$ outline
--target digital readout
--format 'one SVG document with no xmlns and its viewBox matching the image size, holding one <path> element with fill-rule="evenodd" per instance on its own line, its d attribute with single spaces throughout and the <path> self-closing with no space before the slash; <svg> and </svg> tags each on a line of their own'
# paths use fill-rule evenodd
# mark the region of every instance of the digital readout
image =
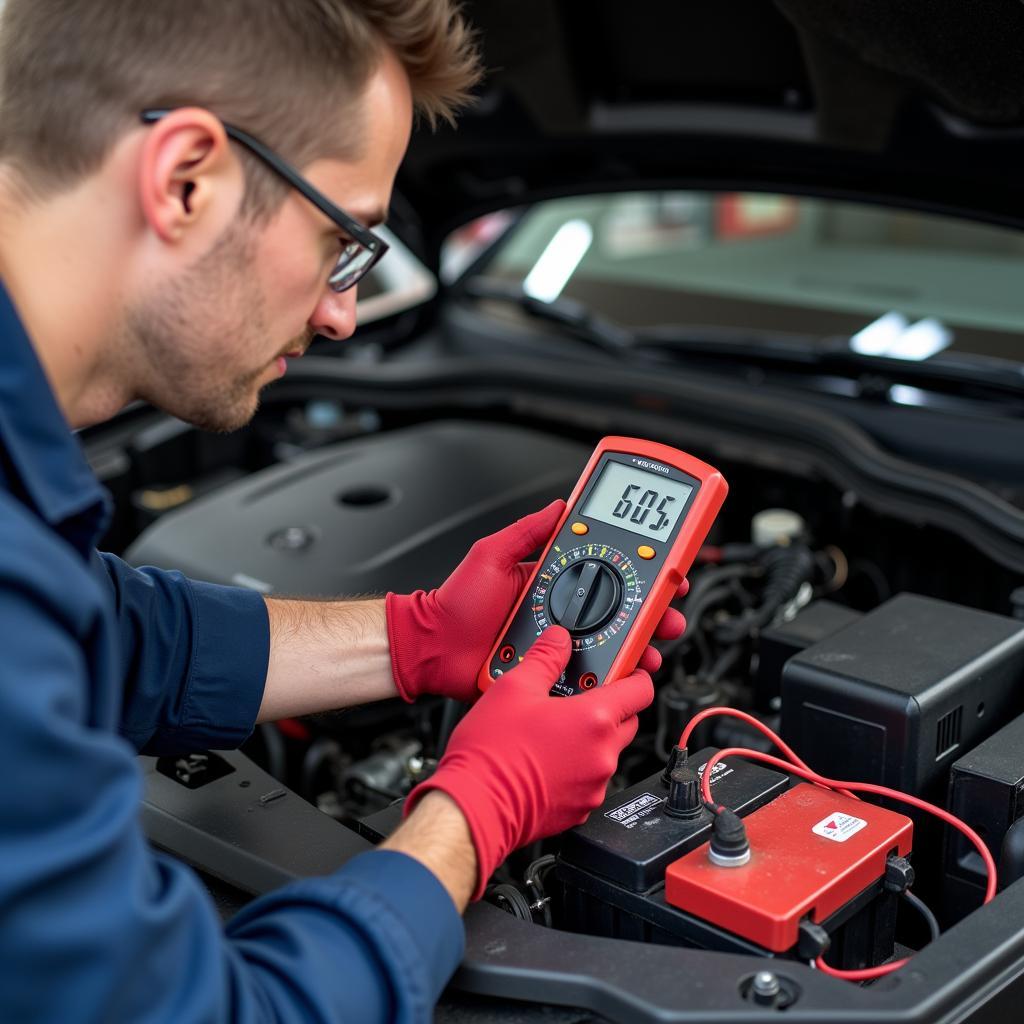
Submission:
<svg viewBox="0 0 1024 1024">
<path fill-rule="evenodd" d="M 689 485 L 619 463 L 610 461 L 606 465 L 581 512 L 585 516 L 655 539 L 665 539 L 670 535 L 687 500 L 694 488 Z"/>
</svg>

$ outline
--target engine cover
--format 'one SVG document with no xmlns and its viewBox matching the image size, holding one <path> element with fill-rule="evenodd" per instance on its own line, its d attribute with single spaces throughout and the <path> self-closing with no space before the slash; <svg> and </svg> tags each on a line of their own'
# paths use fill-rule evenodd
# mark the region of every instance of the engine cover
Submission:
<svg viewBox="0 0 1024 1024">
<path fill-rule="evenodd" d="M 331 446 L 256 474 L 167 515 L 143 533 L 127 553 L 129 562 L 182 570 L 191 577 L 222 584 L 246 586 L 265 592 L 317 597 L 405 592 L 442 583 L 474 541 L 569 493 L 589 455 L 591 448 L 523 429 L 493 424 L 452 421 L 432 423 Z"/>
</svg>

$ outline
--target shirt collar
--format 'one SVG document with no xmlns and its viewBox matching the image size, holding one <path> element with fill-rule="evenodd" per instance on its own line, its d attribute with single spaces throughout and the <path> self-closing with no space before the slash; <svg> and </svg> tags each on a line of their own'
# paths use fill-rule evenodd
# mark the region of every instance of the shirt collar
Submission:
<svg viewBox="0 0 1024 1024">
<path fill-rule="evenodd" d="M 6 290 L 0 284 L 0 343 L 3 352 L 0 362 L 0 443 L 7 452 L 10 467 L 21 486 L 22 498 L 50 525 L 67 536 L 78 548 L 90 547 L 104 526 L 107 515 L 107 496 L 88 464 L 77 439 L 68 426 L 21 320 Z"/>
</svg>

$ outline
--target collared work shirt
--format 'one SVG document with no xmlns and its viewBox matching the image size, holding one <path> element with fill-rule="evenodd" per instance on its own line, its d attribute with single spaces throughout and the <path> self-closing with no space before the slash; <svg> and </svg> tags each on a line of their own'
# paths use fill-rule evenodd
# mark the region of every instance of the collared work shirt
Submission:
<svg viewBox="0 0 1024 1024">
<path fill-rule="evenodd" d="M 269 656 L 269 630 L 264 600 L 256 593 L 190 581 L 178 573 L 135 568 L 93 549 L 107 519 L 107 499 L 57 405 L 35 352 L 6 293 L 0 292 L 0 773 L 0 1022 L 48 1021 L 55 1024 L 237 1022 L 428 1021 L 440 991 L 462 955 L 463 931 L 455 906 L 433 875 L 412 858 L 386 850 L 364 854 L 330 876 L 303 880 L 252 902 L 223 929 L 204 889 L 189 868 L 148 848 L 137 818 L 143 786 L 135 755 L 236 746 L 250 734 L 261 701 Z"/>
</svg>

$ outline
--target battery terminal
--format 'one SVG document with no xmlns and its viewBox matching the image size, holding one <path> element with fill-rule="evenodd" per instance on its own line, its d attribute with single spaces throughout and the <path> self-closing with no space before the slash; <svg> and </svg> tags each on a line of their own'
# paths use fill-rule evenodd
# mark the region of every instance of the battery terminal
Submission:
<svg viewBox="0 0 1024 1024">
<path fill-rule="evenodd" d="M 724 807 L 716 807 L 708 853 L 708 857 L 712 864 L 725 868 L 741 867 L 751 860 L 751 849 L 744 824 L 740 817 L 732 811 Z"/>
</svg>

